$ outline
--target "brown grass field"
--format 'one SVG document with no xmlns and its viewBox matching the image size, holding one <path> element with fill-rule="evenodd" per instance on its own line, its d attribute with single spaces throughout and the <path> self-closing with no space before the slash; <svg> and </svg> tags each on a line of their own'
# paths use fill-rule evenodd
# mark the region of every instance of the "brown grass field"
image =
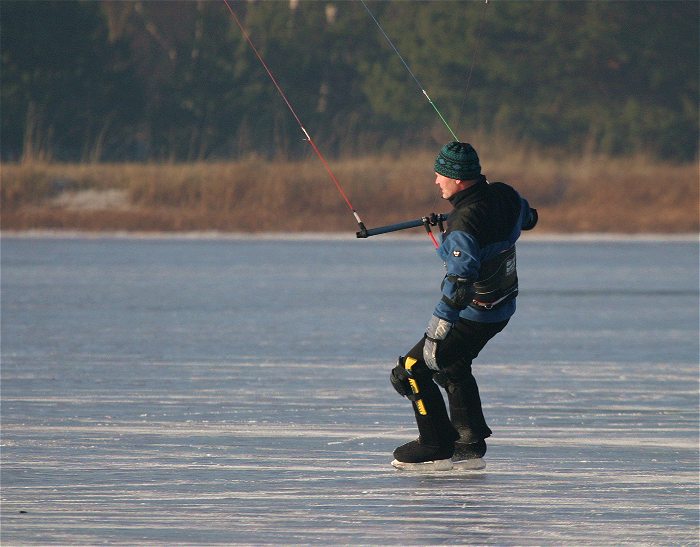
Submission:
<svg viewBox="0 0 700 547">
<path fill-rule="evenodd" d="M 234 162 L 184 164 L 102 164 L 6 163 L 1 165 L 1 230 L 59 230 L 159 232 L 182 231 L 261 232 L 354 232 L 357 227 L 348 207 L 321 163 L 315 156 L 299 162 L 270 162 L 256 159 Z M 479 150 L 483 171 L 491 181 L 504 181 L 514 186 L 540 213 L 539 233 L 607 232 L 612 233 L 693 233 L 699 229 L 699 173 L 697 163 L 680 165 L 657 162 L 643 155 L 613 159 L 589 154 L 578 157 L 552 155 L 515 146 Z M 415 152 L 396 157 L 385 155 L 329 161 L 330 167 L 368 228 L 418 218 L 431 212 L 449 212 L 449 203 L 443 201 L 433 183 L 434 152 Z"/>
</svg>

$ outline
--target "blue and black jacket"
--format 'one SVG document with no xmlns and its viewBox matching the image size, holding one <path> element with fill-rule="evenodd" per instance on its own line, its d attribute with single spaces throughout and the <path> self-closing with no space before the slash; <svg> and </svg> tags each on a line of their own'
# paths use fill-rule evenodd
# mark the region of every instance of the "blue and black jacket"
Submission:
<svg viewBox="0 0 700 547">
<path fill-rule="evenodd" d="M 517 276 L 515 272 L 515 244 L 523 230 L 532 229 L 537 221 L 537 213 L 511 186 L 500 182 L 489 183 L 482 175 L 477 183 L 449 198 L 454 208 L 449 214 L 446 231 L 437 253 L 445 261 L 446 273 L 442 286 L 442 298 L 435 308 L 434 315 L 455 324 L 460 318 L 480 322 L 499 322 L 510 318 L 516 310 Z M 480 303 L 478 288 L 487 275 L 505 282 L 500 294 L 492 299 L 493 305 Z"/>
</svg>

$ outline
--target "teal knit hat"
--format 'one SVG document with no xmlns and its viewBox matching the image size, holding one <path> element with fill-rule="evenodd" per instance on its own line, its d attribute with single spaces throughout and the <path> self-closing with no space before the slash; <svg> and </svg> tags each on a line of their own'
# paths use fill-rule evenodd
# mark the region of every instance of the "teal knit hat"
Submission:
<svg viewBox="0 0 700 547">
<path fill-rule="evenodd" d="M 474 148 L 468 143 L 453 141 L 442 147 L 435 161 L 435 172 L 452 179 L 461 180 L 472 180 L 478 178 L 481 173 L 481 168 L 478 156 Z"/>
</svg>

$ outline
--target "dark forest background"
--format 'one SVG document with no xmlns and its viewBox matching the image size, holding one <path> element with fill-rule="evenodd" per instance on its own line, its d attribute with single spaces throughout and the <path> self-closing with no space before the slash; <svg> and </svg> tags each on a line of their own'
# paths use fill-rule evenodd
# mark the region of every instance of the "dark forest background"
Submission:
<svg viewBox="0 0 700 547">
<path fill-rule="evenodd" d="M 0 4 L 2 160 L 91 161 L 180 161 L 240 159 L 254 155 L 278 159 L 302 158 L 310 153 L 302 134 L 222 1 L 4 1 Z M 477 132 L 504 135 L 510 140 L 568 151 L 617 155 L 640 154 L 681 162 L 698 158 L 698 29 L 699 1 L 478 1 L 368 2 L 367 4 L 462 141 Z M 333 157 L 424 148 L 452 139 L 412 78 L 358 1 L 284 1 L 230 2 L 315 141 Z"/>
</svg>

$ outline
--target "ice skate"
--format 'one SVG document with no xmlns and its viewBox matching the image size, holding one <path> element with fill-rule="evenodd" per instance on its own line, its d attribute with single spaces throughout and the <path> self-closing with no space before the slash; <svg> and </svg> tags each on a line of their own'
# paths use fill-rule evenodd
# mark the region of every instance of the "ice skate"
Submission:
<svg viewBox="0 0 700 547">
<path fill-rule="evenodd" d="M 483 458 L 487 449 L 485 441 L 483 440 L 474 443 L 466 443 L 458 441 L 455 444 L 455 450 L 452 459 L 453 468 L 461 470 L 478 470 L 486 468 L 486 464 Z"/>
<path fill-rule="evenodd" d="M 391 464 L 397 469 L 415 471 L 450 471 L 453 467 L 453 463 L 451 457 L 454 449 L 450 446 L 443 447 L 439 446 L 423 444 L 420 439 L 416 439 L 399 447 L 394 451 L 394 459 Z"/>
</svg>

